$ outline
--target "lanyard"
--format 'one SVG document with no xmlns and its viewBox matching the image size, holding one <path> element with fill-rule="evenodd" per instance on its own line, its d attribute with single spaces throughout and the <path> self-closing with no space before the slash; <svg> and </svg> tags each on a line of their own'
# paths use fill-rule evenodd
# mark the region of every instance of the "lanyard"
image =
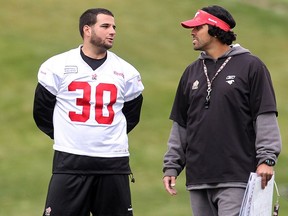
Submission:
<svg viewBox="0 0 288 216">
<path fill-rule="evenodd" d="M 204 59 L 203 60 L 204 73 L 206 77 L 207 81 L 207 94 L 205 104 L 205 108 L 208 109 L 209 107 L 211 94 L 212 88 L 212 84 L 214 80 L 217 76 L 222 70 L 226 65 L 232 57 L 230 57 L 232 56 L 228 57 L 225 61 L 220 67 L 211 80 L 211 82 L 208 76 L 207 67 L 206 67 Z"/>
</svg>

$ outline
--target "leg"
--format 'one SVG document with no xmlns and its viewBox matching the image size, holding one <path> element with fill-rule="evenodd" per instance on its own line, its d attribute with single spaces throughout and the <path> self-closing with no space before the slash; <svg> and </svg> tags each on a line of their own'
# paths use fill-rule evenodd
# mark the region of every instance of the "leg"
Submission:
<svg viewBox="0 0 288 216">
<path fill-rule="evenodd" d="M 53 174 L 50 183 L 47 197 L 46 201 L 45 210 L 43 216 L 89 216 L 89 205 L 88 198 L 89 186 L 85 185 L 88 183 L 89 185 L 89 179 L 84 176 L 77 175 L 57 174 Z"/>
<path fill-rule="evenodd" d="M 217 204 L 218 208 L 218 215 L 221 216 L 228 216 L 226 215 L 233 216 L 237 216 L 239 215 L 242 202 L 245 191 L 245 188 L 220 188 L 218 189 L 212 189 L 216 191 L 215 192 L 213 196 L 213 202 Z"/>
<path fill-rule="evenodd" d="M 93 216 L 133 216 L 131 201 L 131 197 L 129 181 L 129 175 L 103 175 L 95 178 L 92 198 L 91 197 L 92 203 L 92 210 Z"/>
<path fill-rule="evenodd" d="M 190 193 L 190 200 L 193 213 L 193 216 L 217 216 L 217 209 L 213 205 L 206 189 L 200 189 L 198 190 L 193 190 L 189 191 Z"/>
</svg>

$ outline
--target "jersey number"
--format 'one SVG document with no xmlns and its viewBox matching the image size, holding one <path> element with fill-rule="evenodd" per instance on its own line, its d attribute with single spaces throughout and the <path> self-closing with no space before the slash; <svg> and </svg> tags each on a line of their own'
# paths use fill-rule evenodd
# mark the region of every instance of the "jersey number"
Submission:
<svg viewBox="0 0 288 216">
<path fill-rule="evenodd" d="M 101 83 L 96 86 L 95 101 L 95 108 L 94 106 L 95 114 L 95 119 L 97 123 L 102 124 L 111 124 L 113 121 L 115 113 L 113 109 L 113 104 L 115 104 L 117 96 L 117 89 L 115 85 L 113 84 Z M 90 105 L 91 97 L 91 86 L 86 82 L 80 82 L 74 81 L 68 86 L 68 90 L 70 91 L 83 90 L 83 97 L 79 98 L 76 99 L 76 105 L 78 106 L 82 106 L 82 113 L 80 114 L 75 113 L 77 112 L 71 111 L 69 113 L 69 117 L 71 121 L 80 122 L 86 122 L 90 117 L 91 103 Z M 110 100 L 107 106 L 108 115 L 104 116 L 103 112 L 104 104 L 103 97 L 104 99 L 104 92 L 106 92 L 110 93 Z"/>
</svg>

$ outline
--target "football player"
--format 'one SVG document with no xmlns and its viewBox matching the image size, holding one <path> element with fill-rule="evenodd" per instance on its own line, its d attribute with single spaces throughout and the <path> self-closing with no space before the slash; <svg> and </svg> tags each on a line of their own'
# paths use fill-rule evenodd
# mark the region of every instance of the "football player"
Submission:
<svg viewBox="0 0 288 216">
<path fill-rule="evenodd" d="M 43 215 L 72 216 L 89 216 L 91 212 L 93 215 L 128 216 L 133 215 L 130 192 L 129 175 L 133 176 L 129 165 L 128 134 L 138 123 L 140 119 L 140 113 L 143 99 L 142 92 L 144 88 L 138 71 L 130 64 L 109 50 L 113 45 L 116 33 L 116 27 L 114 17 L 111 11 L 101 8 L 94 8 L 86 10 L 81 16 L 79 22 L 79 28 L 83 43 L 79 47 L 51 57 L 41 65 L 38 74 L 38 83 L 35 92 L 33 116 L 38 128 L 50 137 L 54 142 L 53 147 L 54 151 L 53 172 L 49 186 L 45 209 Z"/>
</svg>

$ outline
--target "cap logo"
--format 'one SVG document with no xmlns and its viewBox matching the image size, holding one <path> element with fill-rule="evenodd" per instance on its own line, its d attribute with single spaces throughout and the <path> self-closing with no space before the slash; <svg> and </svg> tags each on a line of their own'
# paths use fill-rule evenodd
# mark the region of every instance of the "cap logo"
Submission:
<svg viewBox="0 0 288 216">
<path fill-rule="evenodd" d="M 208 20 L 215 23 L 216 25 L 217 23 L 218 22 L 210 18 L 208 18 Z"/>
<path fill-rule="evenodd" d="M 202 10 L 198 10 L 196 13 L 194 18 L 193 19 L 182 22 L 181 21 L 181 25 L 185 28 L 194 28 L 194 27 L 202 25 L 207 24 L 218 27 L 219 28 L 227 32 L 228 31 L 231 29 L 229 25 L 225 22 L 217 17 L 207 12 Z"/>
</svg>

